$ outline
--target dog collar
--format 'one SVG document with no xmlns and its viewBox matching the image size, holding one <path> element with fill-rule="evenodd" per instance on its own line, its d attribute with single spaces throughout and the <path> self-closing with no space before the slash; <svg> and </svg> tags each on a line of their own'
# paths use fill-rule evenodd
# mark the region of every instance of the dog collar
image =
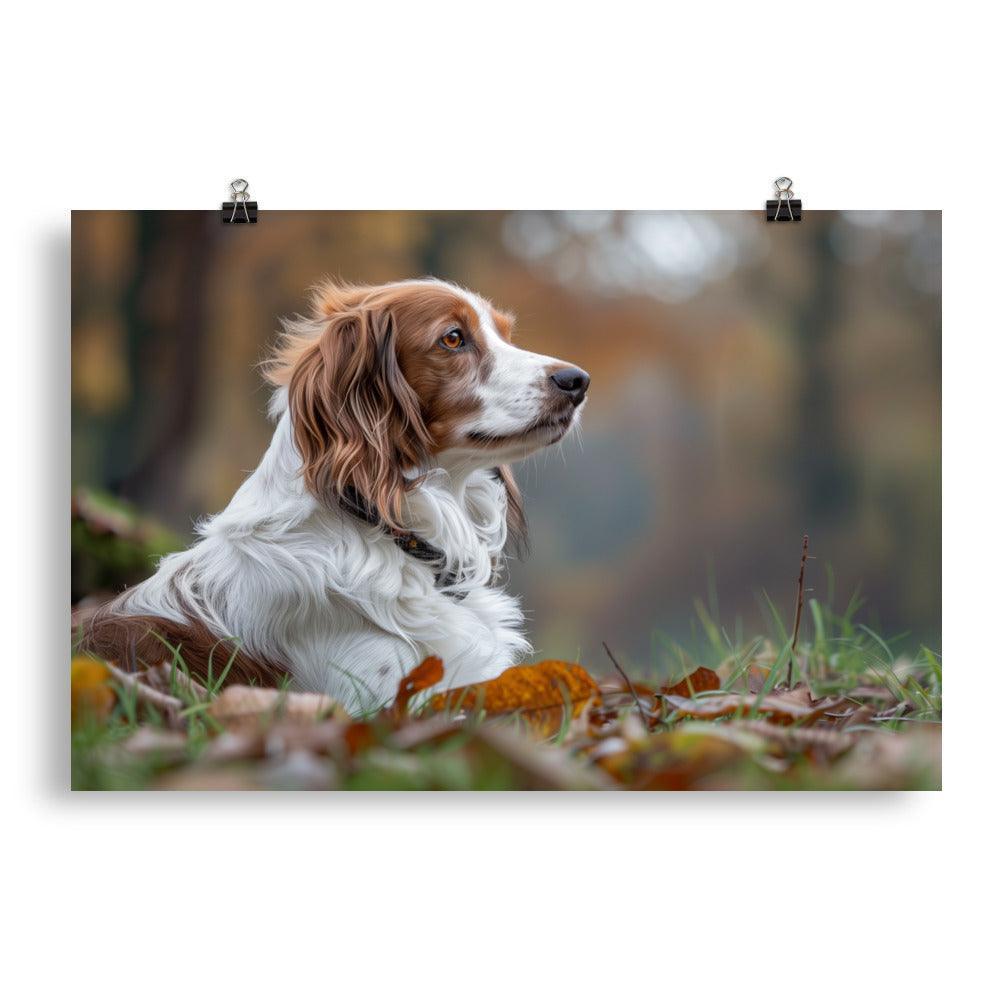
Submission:
<svg viewBox="0 0 1000 1000">
<path fill-rule="evenodd" d="M 339 497 L 339 504 L 341 509 L 372 527 L 378 528 L 390 537 L 397 546 L 408 555 L 422 562 L 429 563 L 437 563 L 442 568 L 446 560 L 445 552 L 415 533 L 398 531 L 389 527 L 379 515 L 371 503 L 349 485 Z M 439 568 L 435 575 L 435 586 L 439 589 L 446 589 L 454 586 L 457 581 L 456 573 Z M 452 596 L 457 600 L 462 600 L 466 593 L 454 593 L 448 596 Z"/>
</svg>

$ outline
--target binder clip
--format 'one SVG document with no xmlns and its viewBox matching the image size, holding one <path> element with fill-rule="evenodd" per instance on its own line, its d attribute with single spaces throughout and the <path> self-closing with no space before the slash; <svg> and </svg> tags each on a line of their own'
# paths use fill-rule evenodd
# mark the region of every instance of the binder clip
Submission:
<svg viewBox="0 0 1000 1000">
<path fill-rule="evenodd" d="M 235 223 L 244 224 L 249 223 L 254 225 L 257 221 L 257 202 L 248 200 L 248 182 L 242 178 L 231 181 L 230 187 L 232 200 L 222 203 L 222 223 L 227 224 Z"/>
<path fill-rule="evenodd" d="M 766 220 L 770 222 L 796 222 L 801 221 L 802 209 L 801 199 L 792 199 L 792 179 L 785 177 L 780 177 L 773 182 L 778 196 L 778 198 L 766 201 Z"/>
</svg>

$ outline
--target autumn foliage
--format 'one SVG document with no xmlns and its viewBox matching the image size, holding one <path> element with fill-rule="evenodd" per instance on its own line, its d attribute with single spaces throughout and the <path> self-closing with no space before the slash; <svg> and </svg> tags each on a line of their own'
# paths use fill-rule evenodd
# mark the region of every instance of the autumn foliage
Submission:
<svg viewBox="0 0 1000 1000">
<path fill-rule="evenodd" d="M 281 787 L 330 788 L 491 787 L 665 790 L 782 786 L 782 779 L 812 787 L 894 787 L 913 780 L 914 768 L 929 781 L 939 780 L 939 730 L 935 725 L 904 734 L 878 729 L 878 724 L 907 718 L 916 708 L 890 686 L 867 685 L 843 694 L 815 697 L 803 681 L 790 688 L 771 683 L 770 669 L 760 665 L 729 677 L 701 665 L 676 682 L 656 687 L 621 675 L 599 681 L 579 665 L 556 660 L 509 668 L 493 680 L 463 688 L 433 692 L 446 675 L 442 660 L 430 656 L 401 679 L 394 703 L 366 718 L 353 718 L 325 695 L 235 685 L 213 691 L 166 663 L 134 675 L 84 657 L 73 660 L 73 720 L 78 730 L 104 722 L 125 703 L 134 719 L 125 738 L 105 750 L 104 765 L 124 769 L 141 764 L 145 782 L 167 788 Z"/>
<path fill-rule="evenodd" d="M 480 712 L 489 718 L 516 713 L 537 735 L 548 736 L 557 732 L 565 717 L 576 718 L 587 705 L 600 700 L 599 686 L 580 665 L 549 659 L 531 666 L 511 667 L 493 680 L 436 695 L 430 703 L 431 710 Z"/>
</svg>

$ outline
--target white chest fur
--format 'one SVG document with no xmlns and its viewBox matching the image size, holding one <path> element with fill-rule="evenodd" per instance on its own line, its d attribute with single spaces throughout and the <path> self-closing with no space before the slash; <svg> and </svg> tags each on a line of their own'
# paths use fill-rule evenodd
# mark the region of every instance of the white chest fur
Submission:
<svg viewBox="0 0 1000 1000">
<path fill-rule="evenodd" d="M 506 494 L 489 470 L 478 470 L 460 478 L 443 469 L 430 470 L 408 497 L 407 526 L 445 553 L 447 570 L 455 574 L 462 600 L 435 587 L 436 568 L 406 555 L 386 533 L 344 512 L 323 507 L 303 487 L 287 414 L 283 413 L 265 457 L 224 510 L 198 527 L 201 540 L 189 550 L 166 557 L 153 577 L 122 597 L 119 607 L 125 612 L 154 614 L 181 621 L 189 608 L 221 638 L 236 638 L 250 655 L 288 667 L 296 687 L 330 694 L 354 711 L 372 709 L 392 699 L 402 676 L 427 655 L 440 655 L 446 667 L 442 689 L 492 678 L 522 657 L 530 648 L 521 631 L 523 616 L 516 600 L 497 586 L 495 569 L 506 541 Z"/>
</svg>

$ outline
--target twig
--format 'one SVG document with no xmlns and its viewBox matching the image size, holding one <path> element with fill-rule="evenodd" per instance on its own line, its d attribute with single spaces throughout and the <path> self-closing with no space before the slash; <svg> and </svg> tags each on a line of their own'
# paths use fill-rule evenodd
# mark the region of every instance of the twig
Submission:
<svg viewBox="0 0 1000 1000">
<path fill-rule="evenodd" d="M 165 712 L 171 719 L 175 719 L 184 706 L 181 700 L 168 694 L 160 692 L 139 680 L 134 675 L 122 670 L 111 663 L 106 663 L 107 668 L 118 682 L 134 692 L 138 700 L 151 705 Z"/>
<path fill-rule="evenodd" d="M 178 687 L 185 688 L 189 695 L 201 702 L 207 702 L 211 700 L 211 694 L 208 689 L 197 682 L 182 670 L 173 670 L 170 661 L 164 661 L 155 668 L 157 672 L 164 681 L 169 684 L 172 673 L 174 684 Z"/>
<path fill-rule="evenodd" d="M 808 550 L 809 538 L 808 534 L 804 534 L 803 539 L 802 552 L 798 580 L 796 608 L 790 658 L 789 662 L 787 686 L 792 687 L 794 656 L 798 638 L 804 599 L 804 577 L 806 565 L 808 558 Z"/>
<path fill-rule="evenodd" d="M 612 653 L 606 642 L 601 642 L 612 663 L 624 680 L 635 701 L 637 707 L 643 719 L 647 724 L 651 721 L 631 681 Z"/>
</svg>

